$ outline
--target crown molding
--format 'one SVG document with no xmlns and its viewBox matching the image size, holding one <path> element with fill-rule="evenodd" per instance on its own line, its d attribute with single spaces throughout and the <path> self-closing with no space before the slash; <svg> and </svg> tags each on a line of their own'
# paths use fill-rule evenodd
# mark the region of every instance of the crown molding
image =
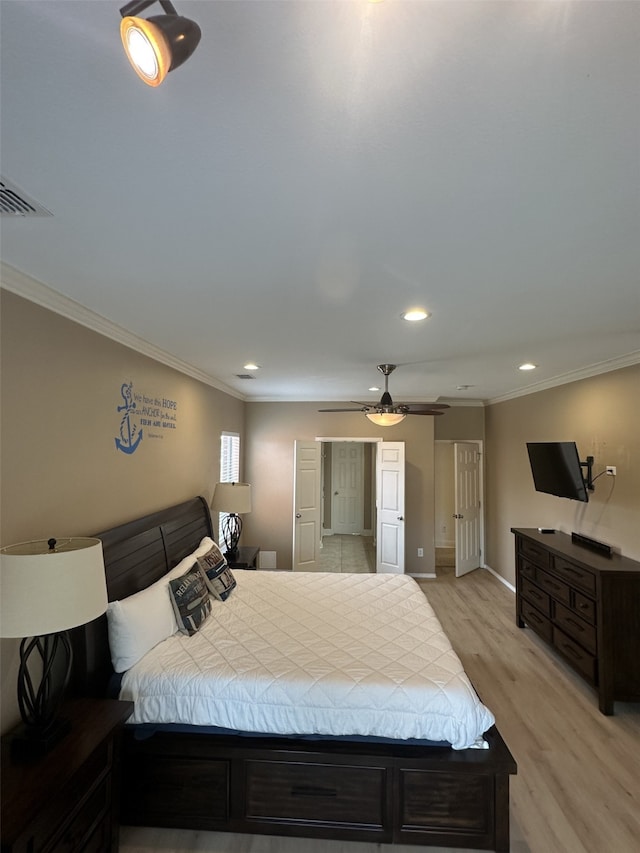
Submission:
<svg viewBox="0 0 640 853">
<path fill-rule="evenodd" d="M 572 371 L 565 373 L 541 382 L 529 385 L 523 388 L 488 400 L 486 404 L 491 405 L 531 394 L 588 378 L 612 371 L 635 365 L 640 363 L 640 349 L 616 358 L 597 363 Z"/>
<path fill-rule="evenodd" d="M 0 261 L 0 287 L 58 314 L 179 372 L 244 402 L 318 402 L 311 400 L 287 400 L 276 397 L 247 397 L 211 376 L 132 333 L 4 262 Z M 640 349 L 620 357 L 597 363 L 527 386 L 487 400 L 456 400 L 449 398 L 440 398 L 442 402 L 448 402 L 451 407 L 468 406 L 485 406 L 503 402 L 640 363 Z"/>
<path fill-rule="evenodd" d="M 12 267 L 4 262 L 0 262 L 0 287 L 85 327 L 179 372 L 242 401 L 246 401 L 246 397 L 209 375 L 132 333 L 27 275 Z"/>
</svg>

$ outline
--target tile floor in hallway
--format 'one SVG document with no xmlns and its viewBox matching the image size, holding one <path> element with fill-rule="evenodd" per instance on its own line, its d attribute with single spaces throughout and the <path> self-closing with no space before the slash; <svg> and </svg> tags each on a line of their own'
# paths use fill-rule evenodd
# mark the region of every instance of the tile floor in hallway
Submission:
<svg viewBox="0 0 640 853">
<path fill-rule="evenodd" d="M 347 534 L 337 534 L 323 537 L 318 570 L 327 572 L 358 573 L 376 572 L 376 555 L 372 537 Z"/>
</svg>

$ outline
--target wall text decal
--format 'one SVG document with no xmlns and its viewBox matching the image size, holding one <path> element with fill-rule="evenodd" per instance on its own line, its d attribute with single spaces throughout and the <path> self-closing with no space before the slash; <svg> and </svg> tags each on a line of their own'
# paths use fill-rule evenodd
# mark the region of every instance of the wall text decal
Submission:
<svg viewBox="0 0 640 853">
<path fill-rule="evenodd" d="M 136 451 L 146 434 L 148 438 L 163 438 L 167 430 L 175 430 L 177 426 L 177 416 L 178 404 L 175 400 L 162 396 L 152 396 L 145 393 L 134 392 L 132 381 L 121 385 L 120 395 L 124 404 L 117 406 L 118 413 L 122 413 L 119 432 L 120 436 L 115 438 L 116 449 L 130 455 Z"/>
</svg>

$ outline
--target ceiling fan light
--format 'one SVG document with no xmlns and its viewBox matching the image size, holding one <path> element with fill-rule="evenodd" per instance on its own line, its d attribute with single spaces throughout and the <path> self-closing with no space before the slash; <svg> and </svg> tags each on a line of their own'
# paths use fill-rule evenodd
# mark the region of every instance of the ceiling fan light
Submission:
<svg viewBox="0 0 640 853">
<path fill-rule="evenodd" d="M 390 426 L 395 425 L 403 421 L 406 415 L 401 413 L 391 413 L 383 412 L 381 413 L 366 413 L 366 417 L 372 422 L 378 426 Z"/>
</svg>

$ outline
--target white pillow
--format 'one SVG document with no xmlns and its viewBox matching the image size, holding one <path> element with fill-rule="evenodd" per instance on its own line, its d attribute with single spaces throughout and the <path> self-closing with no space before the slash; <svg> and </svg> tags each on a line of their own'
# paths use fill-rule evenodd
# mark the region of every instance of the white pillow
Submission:
<svg viewBox="0 0 640 853">
<path fill-rule="evenodd" d="M 108 634 L 112 662 L 115 672 L 124 672 L 140 660 L 146 653 L 160 642 L 177 632 L 178 628 L 169 594 L 168 581 L 166 576 L 147 588 L 122 600 L 109 603 L 107 610 Z"/>
<path fill-rule="evenodd" d="M 208 537 L 204 537 L 201 541 L 197 549 L 192 553 L 184 558 L 160 580 L 168 581 L 179 577 L 194 565 L 197 559 L 207 553 L 214 544 L 213 540 Z"/>
<path fill-rule="evenodd" d="M 210 537 L 204 537 L 195 551 L 184 559 L 168 573 L 149 587 L 122 600 L 109 603 L 107 610 L 108 634 L 112 663 L 115 671 L 119 673 L 127 670 L 140 660 L 145 654 L 158 644 L 178 631 L 178 627 L 169 591 L 169 580 L 179 576 L 194 565 L 198 557 L 206 553 L 214 543 Z"/>
<path fill-rule="evenodd" d="M 196 558 L 203 555 L 205 553 L 211 548 L 214 542 L 210 537 L 206 536 L 201 541 L 197 549 L 192 553 Z"/>
</svg>

